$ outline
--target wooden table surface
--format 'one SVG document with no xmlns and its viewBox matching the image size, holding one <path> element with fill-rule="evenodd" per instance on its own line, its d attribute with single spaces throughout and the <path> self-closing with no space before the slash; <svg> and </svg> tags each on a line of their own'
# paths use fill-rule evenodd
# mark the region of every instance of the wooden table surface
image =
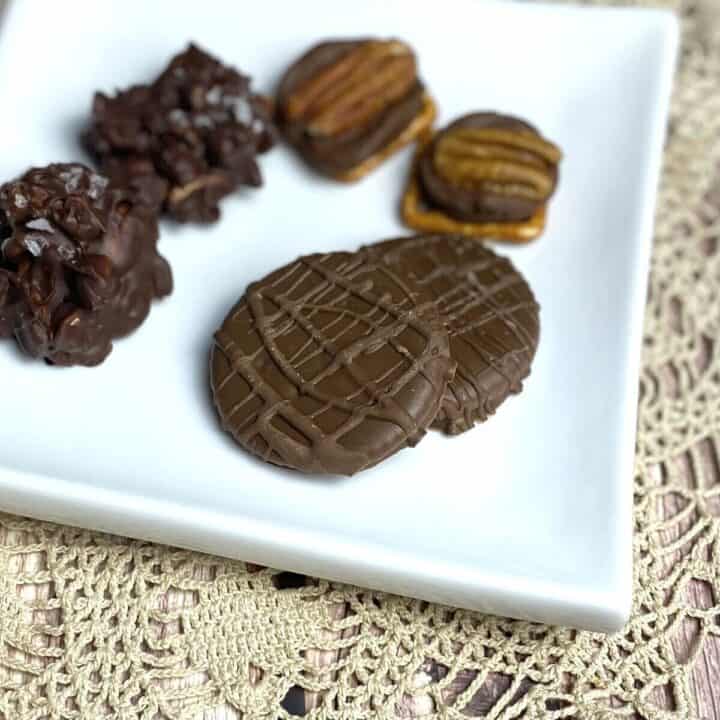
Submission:
<svg viewBox="0 0 720 720">
<path fill-rule="evenodd" d="M 697 703 L 698 716 L 703 720 L 720 720 L 720 639 L 708 636 L 701 654 L 692 671 L 693 685 Z M 486 715 L 509 686 L 511 678 L 499 676 L 491 682 L 485 684 L 481 692 L 476 695 L 468 709 L 468 714 Z M 289 694 L 287 710 L 299 715 L 318 704 L 319 699 L 311 694 L 299 692 Z M 687 657 L 697 639 L 696 634 L 688 625 L 683 634 L 674 636 L 673 646 L 679 662 Z M 241 714 L 226 705 L 203 713 L 197 720 L 241 720 Z M 697 607 L 711 607 L 714 603 L 711 587 L 699 584 L 691 589 L 693 604 Z M 169 609 L 185 607 L 192 603 L 192 599 L 183 593 L 171 593 L 162 604 Z M 408 718 L 420 717 L 429 711 L 421 700 L 402 708 L 402 716 Z M 16 558 L 21 568 L 28 572 L 35 571 L 42 557 L 38 554 Z M 448 702 L 472 681 L 474 674 L 459 675 L 454 687 L 448 695 Z M 683 507 L 681 498 L 672 496 L 666 499 L 665 513 L 671 517 Z M 24 599 L 30 601 L 43 595 L 43 589 L 36 586 L 27 586 L 19 590 Z M 183 680 L 182 686 L 200 685 L 206 678 L 201 674 Z M 314 660 L 320 666 L 332 662 L 333 658 L 318 652 Z M 709 460 L 706 472 L 716 474 L 715 482 L 720 482 L 715 463 Z M 672 708 L 672 698 L 668 696 L 662 702 L 667 709 Z M 430 666 L 424 670 L 431 675 L 439 672 L 438 668 Z M 0 12 L 4 6 L 5 0 L 0 0 Z M 6 539 L 0 534 L 0 544 Z M 666 541 L 670 542 L 675 538 L 668 536 Z M 688 467 L 688 477 L 693 472 Z"/>
</svg>

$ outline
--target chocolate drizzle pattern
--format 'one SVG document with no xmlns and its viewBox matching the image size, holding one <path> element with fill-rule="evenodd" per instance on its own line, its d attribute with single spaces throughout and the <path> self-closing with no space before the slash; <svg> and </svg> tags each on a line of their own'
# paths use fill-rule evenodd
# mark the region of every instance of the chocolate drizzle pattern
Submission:
<svg viewBox="0 0 720 720">
<path fill-rule="evenodd" d="M 539 339 L 539 308 L 527 283 L 511 262 L 474 240 L 460 236 L 440 235 L 422 235 L 386 241 L 363 249 L 368 256 L 385 263 L 394 271 L 407 273 L 425 293 L 433 299 L 447 327 L 452 358 L 457 364 L 455 376 L 448 384 L 441 408 L 432 425 L 449 434 L 457 434 L 471 428 L 475 422 L 486 420 L 510 394 L 518 393 L 529 372 Z"/>
<path fill-rule="evenodd" d="M 455 365 L 450 361 L 447 335 L 433 306 L 412 283 L 382 263 L 368 262 L 367 258 L 345 253 L 305 256 L 250 286 L 216 334 L 211 360 L 211 381 L 216 405 L 224 427 L 240 445 L 267 461 L 307 472 L 350 475 L 376 464 L 403 447 L 417 444 L 436 414 Z"/>
</svg>

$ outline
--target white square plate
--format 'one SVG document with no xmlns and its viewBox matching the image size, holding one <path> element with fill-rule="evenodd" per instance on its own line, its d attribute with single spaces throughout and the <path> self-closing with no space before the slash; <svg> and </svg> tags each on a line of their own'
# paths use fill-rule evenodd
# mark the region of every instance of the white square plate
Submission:
<svg viewBox="0 0 720 720">
<path fill-rule="evenodd" d="M 355 3 L 351 12 L 334 0 L 177 3 L 140 0 L 106 3 L 11 3 L 0 41 L 1 179 L 9 179 L 35 164 L 84 158 L 75 141 L 95 89 L 111 90 L 151 78 L 190 38 L 253 76 L 257 89 L 270 92 L 286 65 L 315 41 L 332 36 L 398 35 L 417 48 L 423 79 L 440 106 L 439 124 L 475 109 L 496 109 L 527 117 L 567 153 L 545 236 L 527 247 L 501 247 L 525 273 L 541 304 L 542 337 L 533 370 L 522 394 L 509 400 L 490 421 L 453 440 L 431 432 L 422 443 L 351 479 L 317 480 L 257 462 L 221 433 L 208 397 L 207 366 L 211 334 L 248 282 L 306 252 L 346 249 L 404 232 L 396 214 L 412 151 L 404 151 L 353 187 L 322 180 L 308 172 L 284 146 L 261 158 L 266 187 L 241 193 L 223 204 L 223 221 L 209 228 L 163 224 L 161 246 L 175 273 L 176 290 L 132 337 L 117 342 L 109 359 L 98 369 L 56 369 L 23 359 L 10 341 L 1 346 L 0 507 L 9 511 L 192 548 L 487 612 L 608 631 L 619 628 L 629 613 L 631 589 L 631 487 L 641 331 L 655 197 L 677 39 L 676 22 L 666 13 L 452 0 L 430 12 L 419 11 L 417 3 L 386 0 Z"/>
</svg>

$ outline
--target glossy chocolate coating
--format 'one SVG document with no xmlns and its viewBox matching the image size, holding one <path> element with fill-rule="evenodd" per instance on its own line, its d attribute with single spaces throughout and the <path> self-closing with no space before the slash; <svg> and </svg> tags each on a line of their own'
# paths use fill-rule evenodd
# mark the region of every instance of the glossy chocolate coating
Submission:
<svg viewBox="0 0 720 720">
<path fill-rule="evenodd" d="M 275 133 L 271 120 L 271 103 L 265 98 L 250 91 L 250 79 L 192 45 L 188 49 L 174 58 L 153 84 L 132 87 L 111 97 L 98 93 L 94 97 L 91 126 L 83 137 L 85 145 L 116 184 L 130 188 L 136 200 L 144 202 L 152 209 L 162 208 L 178 221 L 212 222 L 219 218 L 219 201 L 242 185 L 259 187 L 263 180 L 255 157 L 274 145 Z"/>
<path fill-rule="evenodd" d="M 336 40 L 321 43 L 308 51 L 288 69 L 279 86 L 277 94 L 277 114 L 279 127 L 288 141 L 311 167 L 323 174 L 334 177 L 353 169 L 388 146 L 412 121 L 422 111 L 424 90 L 422 83 L 417 77 L 405 94 L 380 110 L 369 119 L 336 135 L 331 136 L 311 133 L 304 119 L 295 120 L 289 116 L 288 103 L 295 92 L 319 73 L 346 57 L 350 52 L 371 41 L 367 39 L 353 40 Z"/>
<path fill-rule="evenodd" d="M 145 208 L 134 204 L 125 191 L 110 187 L 106 178 L 79 164 L 56 164 L 32 169 L 17 180 L 0 186 L 0 236 L 2 240 L 0 259 L 0 336 L 13 336 L 26 353 L 58 365 L 95 365 L 103 361 L 112 348 L 112 339 L 127 334 L 141 324 L 147 315 L 152 299 L 172 292 L 172 277 L 168 264 L 157 252 L 157 221 Z"/>
<path fill-rule="evenodd" d="M 436 149 L 441 139 L 460 128 L 493 128 L 532 133 L 539 136 L 536 128 L 519 118 L 487 112 L 463 116 L 438 132 L 430 143 L 426 145 L 420 157 L 417 170 L 423 197 L 430 208 L 439 210 L 449 216 L 458 220 L 477 223 L 490 222 L 514 222 L 528 220 L 545 204 L 557 185 L 558 175 L 557 165 L 546 162 L 543 158 L 528 157 L 529 161 L 536 162 L 543 168 L 550 178 L 551 189 L 549 194 L 539 197 L 528 197 L 513 192 L 512 187 L 506 192 L 500 192 L 489 183 L 459 184 L 451 181 L 440 172 L 436 165 Z"/>
<path fill-rule="evenodd" d="M 386 241 L 361 250 L 373 261 L 382 261 L 395 273 L 409 277 L 434 301 L 441 317 L 447 325 L 451 357 L 457 364 L 456 374 L 447 386 L 441 407 L 432 426 L 450 434 L 458 434 L 487 419 L 508 396 L 521 390 L 523 380 L 528 376 L 539 338 L 539 307 L 527 283 L 511 262 L 471 238 L 448 235 L 420 235 Z"/>
<path fill-rule="evenodd" d="M 449 358 L 447 335 L 432 303 L 425 300 L 409 279 L 361 256 L 342 252 L 302 257 L 248 287 L 244 296 L 229 312 L 215 338 L 211 356 L 211 382 L 216 406 L 223 426 L 241 446 L 268 462 L 311 473 L 350 475 L 370 467 L 404 447 L 418 443 L 438 411 L 453 365 Z"/>
</svg>

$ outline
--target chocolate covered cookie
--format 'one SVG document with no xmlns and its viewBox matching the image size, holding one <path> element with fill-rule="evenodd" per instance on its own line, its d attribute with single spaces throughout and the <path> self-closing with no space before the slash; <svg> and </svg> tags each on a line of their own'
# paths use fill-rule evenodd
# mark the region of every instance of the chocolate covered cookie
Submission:
<svg viewBox="0 0 720 720">
<path fill-rule="evenodd" d="M 454 377 L 447 385 L 441 407 L 432 425 L 449 434 L 457 434 L 488 418 L 509 395 L 520 391 L 529 372 L 539 339 L 539 308 L 527 283 L 511 262 L 470 238 L 456 235 L 421 235 L 385 241 L 361 250 L 373 262 L 383 262 L 393 273 L 411 280 L 432 298 L 448 332 L 451 358 L 458 365 Z"/>
<path fill-rule="evenodd" d="M 32 169 L 16 180 L 0 186 L 0 337 L 14 337 L 25 353 L 57 365 L 97 365 L 112 351 L 112 339 L 127 334 L 141 324 L 147 315 L 152 301 L 171 292 L 172 280 L 169 264 L 157 253 L 156 243 L 158 235 L 156 219 L 142 206 L 136 205 L 124 190 L 110 187 L 106 178 L 79 164 L 55 164 Z"/>
<path fill-rule="evenodd" d="M 403 203 L 403 218 L 408 225 L 417 230 L 460 233 L 478 237 L 492 237 L 519 242 L 531 240 L 544 230 L 546 206 L 557 185 L 559 164 L 562 154 L 557 146 L 541 137 L 534 127 L 519 118 L 491 113 L 476 113 L 462 117 L 437 133 L 420 148 Z"/>
<path fill-rule="evenodd" d="M 187 50 L 173 58 L 168 66 L 152 84 L 134 86 L 111 97 L 98 92 L 94 98 L 91 124 L 84 136 L 84 143 L 106 173 L 117 184 L 132 189 L 136 198 L 156 210 L 163 209 L 178 221 L 212 222 L 219 218 L 219 201 L 240 186 L 259 187 L 263 180 L 255 157 L 273 146 L 275 133 L 271 120 L 271 104 L 268 99 L 251 91 L 250 79 L 191 44 Z"/>
<path fill-rule="evenodd" d="M 353 181 L 364 176 L 394 152 L 417 138 L 430 127 L 435 115 L 435 108 L 417 74 L 417 64 L 413 50 L 405 43 L 398 40 L 358 39 L 323 42 L 307 52 L 288 69 L 280 84 L 277 95 L 277 116 L 282 132 L 309 165 L 319 172 L 338 180 Z"/>
<path fill-rule="evenodd" d="M 417 444 L 436 415 L 454 366 L 449 357 L 447 334 L 433 306 L 404 274 L 361 255 L 340 252 L 302 257 L 248 287 L 244 296 L 232 309 L 217 332 L 211 354 L 211 386 L 222 425 L 241 446 L 268 462 L 307 472 L 350 475 L 370 467 L 404 447 Z"/>
</svg>

